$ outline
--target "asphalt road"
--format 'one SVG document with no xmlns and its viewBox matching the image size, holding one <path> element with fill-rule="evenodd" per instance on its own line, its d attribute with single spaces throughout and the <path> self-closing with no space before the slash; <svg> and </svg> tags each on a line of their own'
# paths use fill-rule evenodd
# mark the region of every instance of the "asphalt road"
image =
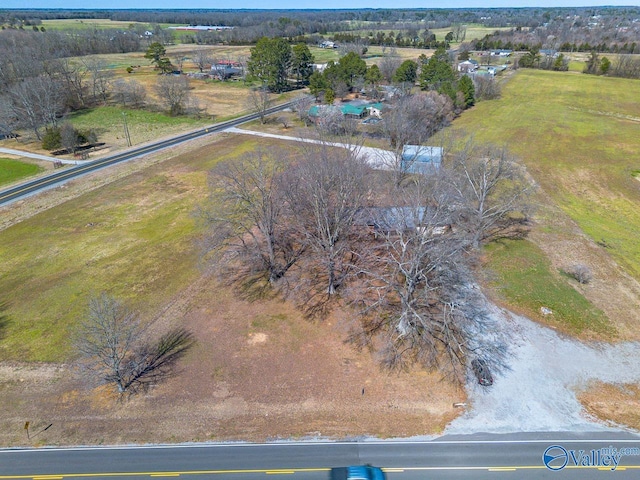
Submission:
<svg viewBox="0 0 640 480">
<path fill-rule="evenodd" d="M 248 122 L 255 119 L 259 118 L 259 114 L 251 114 L 229 121 L 220 123 L 184 134 L 135 148 L 93 161 L 85 162 L 79 165 L 27 182 L 0 191 L 0 205 L 7 204 L 22 198 L 32 195 L 45 189 L 54 187 L 72 179 L 109 166 L 118 163 L 156 152 L 165 148 Z M 266 114 L 272 114 L 290 106 L 290 102 L 269 108 Z"/>
<path fill-rule="evenodd" d="M 170 446 L 63 448 L 57 449 L 0 450 L 0 480 L 123 479 L 181 478 L 192 480 L 211 480 L 215 479 L 244 480 L 272 477 L 308 480 L 327 479 L 330 467 L 367 463 L 383 467 L 389 480 L 446 479 L 548 479 L 552 478 L 583 479 L 609 478 L 640 479 L 640 437 L 626 434 L 586 434 L 576 435 L 552 433 L 490 436 L 442 437 L 434 441 L 420 442 L 403 441 L 389 442 L 376 441 L 331 443 L 327 442 L 253 444 L 205 444 Z M 549 450 L 548 459 L 551 467 L 560 468 L 566 458 L 567 465 L 555 471 L 546 468 L 543 459 L 544 452 L 553 445 L 558 446 Z M 614 466 L 610 458 L 613 448 L 617 454 L 627 449 Z"/>
</svg>

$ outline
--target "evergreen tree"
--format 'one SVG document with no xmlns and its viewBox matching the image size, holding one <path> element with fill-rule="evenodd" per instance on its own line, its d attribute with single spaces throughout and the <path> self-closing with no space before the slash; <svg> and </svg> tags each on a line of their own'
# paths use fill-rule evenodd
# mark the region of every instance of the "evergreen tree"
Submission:
<svg viewBox="0 0 640 480">
<path fill-rule="evenodd" d="M 323 93 L 327 91 L 330 87 L 325 76 L 318 72 L 313 72 L 309 78 L 309 87 L 310 93 L 318 99 Z"/>
<path fill-rule="evenodd" d="M 144 56 L 146 58 L 157 64 L 161 58 L 166 56 L 166 49 L 161 43 L 157 42 L 152 42 L 149 46 Z"/>
<path fill-rule="evenodd" d="M 348 88 L 350 88 L 354 85 L 356 78 L 365 76 L 367 68 L 365 61 L 355 52 L 349 52 L 339 60 L 338 64 L 341 79 L 345 82 Z"/>
<path fill-rule="evenodd" d="M 365 74 L 365 81 L 366 83 L 375 87 L 377 85 L 382 81 L 382 75 L 378 66 L 379 65 L 373 64 L 367 70 Z"/>
<path fill-rule="evenodd" d="M 151 43 L 144 56 L 146 58 L 152 61 L 156 66 L 158 68 L 164 73 L 168 73 L 173 70 L 173 66 L 170 60 L 166 55 L 166 49 L 161 43 L 157 42 Z"/>
<path fill-rule="evenodd" d="M 422 68 L 420 76 L 420 85 L 423 90 L 436 90 L 441 93 L 449 87 L 445 85 L 454 83 L 456 79 L 456 75 L 452 67 L 448 61 L 443 59 L 442 55 L 438 55 L 437 51 Z"/>
<path fill-rule="evenodd" d="M 399 67 L 396 71 L 394 75 L 394 81 L 400 83 L 407 83 L 412 85 L 415 84 L 417 77 L 417 73 L 418 67 L 417 63 L 411 60 L 405 60 Z"/>
<path fill-rule="evenodd" d="M 464 109 L 468 108 L 474 105 L 475 101 L 475 90 L 473 82 L 469 76 L 465 75 L 458 81 L 458 90 L 463 94 L 464 98 Z"/>
<path fill-rule="evenodd" d="M 299 43 L 293 47 L 292 52 L 291 66 L 292 72 L 296 77 L 298 84 L 303 83 L 305 84 L 309 82 L 309 79 L 313 72 L 314 57 L 310 51 L 307 45 L 303 43 Z"/>
<path fill-rule="evenodd" d="M 272 38 L 262 37 L 251 50 L 251 55 L 248 62 L 248 68 L 250 76 L 261 81 L 270 91 L 279 93 L 287 89 L 288 85 L 287 80 L 287 75 L 291 65 L 291 58 L 292 54 L 290 46 L 286 40 L 282 38 Z"/>
</svg>

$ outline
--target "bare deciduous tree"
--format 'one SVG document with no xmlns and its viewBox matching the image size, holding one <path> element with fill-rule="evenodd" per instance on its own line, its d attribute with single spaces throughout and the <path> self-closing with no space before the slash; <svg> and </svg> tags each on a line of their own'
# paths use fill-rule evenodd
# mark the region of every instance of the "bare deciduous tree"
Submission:
<svg viewBox="0 0 640 480">
<path fill-rule="evenodd" d="M 181 73 L 183 72 L 184 63 L 186 59 L 186 57 L 181 53 L 175 53 L 177 54 L 173 55 L 171 59 L 173 64 L 177 70 Z"/>
<path fill-rule="evenodd" d="M 60 127 L 60 140 L 61 144 L 67 151 L 74 154 L 78 145 L 78 134 L 71 123 L 66 120 Z"/>
<path fill-rule="evenodd" d="M 451 178 L 454 186 L 466 205 L 466 227 L 472 235 L 472 244 L 476 249 L 481 243 L 499 238 L 521 238 L 526 235 L 533 206 L 529 199 L 534 187 L 533 183 L 527 178 L 525 169 L 504 149 L 489 145 L 478 145 L 470 140 L 463 150 L 455 154 L 452 167 L 454 174 Z"/>
<path fill-rule="evenodd" d="M 473 77 L 473 82 L 475 90 L 475 95 L 477 99 L 486 100 L 496 99 L 500 97 L 501 90 L 500 85 L 497 80 L 493 77 L 487 76 L 477 76 L 479 75 Z"/>
<path fill-rule="evenodd" d="M 260 150 L 235 160 L 218 164 L 209 174 L 210 200 L 197 212 L 209 229 L 204 241 L 204 248 L 207 256 L 218 262 L 239 258 L 249 269 L 249 273 L 265 274 L 271 284 L 276 284 L 296 262 L 304 250 L 304 246 L 297 238 L 285 219 L 286 209 L 280 177 L 286 162 L 282 158 L 282 152 Z"/>
<path fill-rule="evenodd" d="M 350 256 L 355 247 L 352 242 L 352 230 L 356 213 L 363 204 L 369 191 L 368 187 L 369 167 L 350 149 L 337 148 L 324 144 L 307 146 L 303 153 L 303 159 L 286 172 L 285 180 L 287 200 L 302 240 L 307 245 L 312 256 L 310 270 L 314 271 L 314 279 L 321 279 L 324 284 L 324 292 L 330 296 L 336 293 L 349 271 L 351 261 Z"/>
<path fill-rule="evenodd" d="M 333 137 L 342 137 L 343 143 L 350 143 L 350 139 L 357 131 L 357 120 L 349 116 L 344 115 L 339 108 L 332 106 L 320 106 L 317 115 L 315 123 L 317 133 L 322 138 L 326 140 Z"/>
<path fill-rule="evenodd" d="M 169 111 L 172 116 L 176 116 L 184 114 L 189 103 L 190 95 L 190 90 L 189 79 L 185 76 L 167 75 L 161 75 L 158 79 L 156 86 L 156 90 L 161 102 Z"/>
<path fill-rule="evenodd" d="M 268 110 L 271 105 L 271 95 L 267 87 L 256 88 L 251 89 L 247 100 L 249 109 L 258 114 L 259 117 L 262 124 L 266 124 L 266 115 Z"/>
<path fill-rule="evenodd" d="M 69 61 L 69 59 L 65 58 L 56 61 L 56 67 L 57 77 L 60 78 L 63 85 L 63 90 L 65 98 L 65 105 L 73 109 L 78 109 L 85 106 L 86 88 L 86 78 L 88 73 L 83 64 L 79 65 Z"/>
<path fill-rule="evenodd" d="M 211 54 L 209 50 L 199 49 L 194 54 L 192 59 L 195 65 L 197 66 L 201 73 L 203 73 L 205 69 L 210 69 L 212 62 L 212 58 Z"/>
<path fill-rule="evenodd" d="M 302 120 L 308 125 L 310 121 L 309 115 L 309 111 L 314 104 L 315 106 L 315 98 L 311 95 L 300 95 L 293 100 L 292 108 L 297 114 L 301 121 Z"/>
<path fill-rule="evenodd" d="M 500 336 L 487 337 L 485 329 L 492 325 L 483 297 L 474 287 L 469 265 L 472 259 L 468 254 L 467 247 L 469 239 L 465 232 L 454 227 L 457 221 L 457 194 L 441 174 L 417 177 L 415 183 L 398 192 L 395 206 L 368 210 L 369 224 L 376 234 L 362 263 L 361 275 L 366 279 L 361 289 L 354 292 L 355 303 L 362 309 L 362 327 L 351 340 L 378 345 L 383 364 L 392 369 L 417 364 L 429 369 L 437 369 L 458 382 L 464 381 L 470 356 L 478 356 L 500 365 L 506 352 L 506 344 Z"/>
<path fill-rule="evenodd" d="M 113 82 L 113 97 L 116 102 L 126 107 L 132 107 L 137 108 L 143 106 L 146 98 L 146 90 L 140 83 L 132 79 L 129 80 L 119 79 Z"/>
<path fill-rule="evenodd" d="M 83 62 L 90 75 L 90 88 L 94 103 L 100 101 L 103 103 L 107 101 L 114 75 L 113 71 L 109 70 L 106 62 L 97 58 L 84 60 Z"/>
<path fill-rule="evenodd" d="M 137 315 L 112 297 L 104 294 L 90 301 L 87 318 L 82 322 L 75 334 L 75 344 L 77 351 L 81 354 L 80 367 L 94 379 L 102 383 L 115 385 L 119 393 L 132 392 L 168 375 L 176 362 L 194 343 L 193 335 L 180 326 L 172 329 L 155 341 L 151 340 L 149 332 L 141 323 Z"/>
<path fill-rule="evenodd" d="M 8 91 L 9 105 L 14 117 L 23 127 L 32 129 L 39 141 L 40 139 L 40 127 L 50 124 L 55 124 L 58 116 L 63 111 L 63 98 L 61 86 L 58 82 L 47 76 L 28 77 L 22 81 L 11 86 Z"/>
<path fill-rule="evenodd" d="M 380 73 L 382 74 L 382 78 L 388 83 L 392 82 L 394 74 L 401 64 L 403 59 L 393 51 L 389 54 L 385 55 L 379 64 Z"/>
</svg>

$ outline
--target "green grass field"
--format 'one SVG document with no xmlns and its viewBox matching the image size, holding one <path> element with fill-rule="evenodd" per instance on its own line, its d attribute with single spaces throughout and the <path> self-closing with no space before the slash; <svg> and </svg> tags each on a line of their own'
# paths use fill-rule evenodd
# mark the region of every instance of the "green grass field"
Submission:
<svg viewBox="0 0 640 480">
<path fill-rule="evenodd" d="M 77 129 L 93 129 L 98 135 L 99 141 L 104 142 L 111 146 L 126 147 L 126 141 L 124 135 L 124 113 L 126 116 L 126 120 L 132 142 L 134 145 L 147 142 L 158 138 L 212 124 L 211 119 L 196 119 L 188 117 L 172 117 L 161 113 L 107 106 L 105 107 L 98 107 L 74 113 L 68 118 Z"/>
<path fill-rule="evenodd" d="M 43 168 L 33 164 L 23 162 L 16 160 L 4 158 L 0 158 L 0 186 L 12 183 L 22 179 L 36 174 L 44 170 Z"/>
<path fill-rule="evenodd" d="M 541 320 L 571 334 L 580 334 L 586 331 L 606 334 L 608 339 L 615 334 L 615 330 L 602 312 L 595 308 L 558 273 L 552 271 L 550 264 L 542 251 L 530 241 L 506 241 L 488 245 L 486 249 L 489 259 L 488 264 L 492 272 L 496 277 L 492 284 L 498 295 L 511 304 L 516 306 L 531 318 Z M 554 313 L 550 316 L 542 316 L 541 307 L 546 307 Z"/>
<path fill-rule="evenodd" d="M 89 297 L 104 291 L 122 300 L 136 310 L 146 319 L 152 318 L 192 279 L 201 274 L 198 269 L 197 227 L 193 213 L 195 205 L 206 196 L 206 172 L 219 160 L 256 147 L 255 140 L 241 137 L 221 141 L 186 155 L 151 167 L 138 174 L 134 174 L 42 213 L 0 232 L 0 301 L 8 302 L 9 323 L 2 333 L 0 345 L 0 360 L 43 361 L 65 361 L 70 355 L 70 333 L 85 311 Z"/>
<path fill-rule="evenodd" d="M 512 27 L 487 27 L 483 25 L 475 24 L 470 24 L 466 26 L 465 42 L 469 42 L 474 40 L 478 40 L 489 34 L 493 34 L 495 31 L 510 30 Z M 446 34 L 453 30 L 451 28 L 442 28 L 438 29 L 433 29 L 432 32 L 436 34 L 436 39 L 440 41 L 444 41 Z"/>
<path fill-rule="evenodd" d="M 52 19 L 50 20 L 43 20 L 42 23 L 46 30 L 75 30 L 90 29 L 94 28 L 99 29 L 117 29 L 124 30 L 128 29 L 130 25 L 140 25 L 147 26 L 150 24 L 146 23 L 123 21 L 115 21 L 108 19 Z"/>
<path fill-rule="evenodd" d="M 637 236 L 640 231 L 640 187 L 632 172 L 640 167 L 640 160 L 637 155 L 640 150 L 640 81 L 576 74 L 522 69 L 511 78 L 504 87 L 502 98 L 493 101 L 481 102 L 454 122 L 452 130 L 474 135 L 476 139 L 504 145 L 521 158 L 546 195 L 550 196 L 593 239 L 606 246 L 610 254 L 636 279 L 640 279 L 640 243 Z"/>
</svg>

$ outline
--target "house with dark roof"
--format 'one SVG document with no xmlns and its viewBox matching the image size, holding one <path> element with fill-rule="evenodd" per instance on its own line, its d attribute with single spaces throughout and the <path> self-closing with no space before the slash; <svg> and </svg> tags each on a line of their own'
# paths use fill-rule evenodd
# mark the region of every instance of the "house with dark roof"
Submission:
<svg viewBox="0 0 640 480">
<path fill-rule="evenodd" d="M 442 219 L 436 221 L 436 213 L 430 209 L 423 206 L 392 206 L 388 207 L 365 207 L 358 210 L 355 216 L 354 222 L 357 227 L 366 228 L 370 234 L 375 236 L 382 235 L 394 235 L 412 231 L 417 231 L 424 235 L 439 236 L 451 231 L 451 225 Z"/>
</svg>

